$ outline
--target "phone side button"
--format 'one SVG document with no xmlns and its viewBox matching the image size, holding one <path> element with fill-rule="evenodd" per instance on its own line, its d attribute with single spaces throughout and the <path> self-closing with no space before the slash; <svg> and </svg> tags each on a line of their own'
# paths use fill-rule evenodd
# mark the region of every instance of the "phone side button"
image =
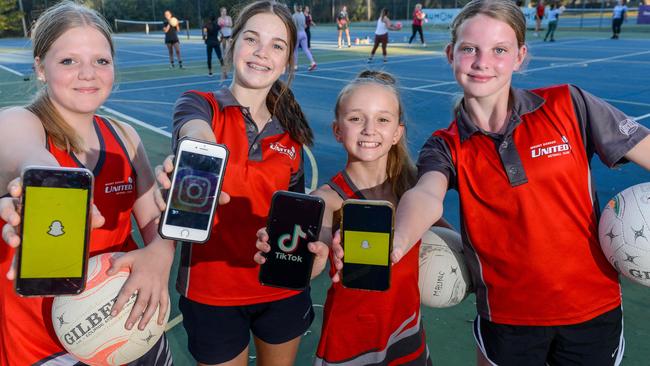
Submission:
<svg viewBox="0 0 650 366">
<path fill-rule="evenodd" d="M 186 238 L 189 236 L 189 231 L 186 229 L 182 229 L 180 233 L 181 237 Z"/>
</svg>

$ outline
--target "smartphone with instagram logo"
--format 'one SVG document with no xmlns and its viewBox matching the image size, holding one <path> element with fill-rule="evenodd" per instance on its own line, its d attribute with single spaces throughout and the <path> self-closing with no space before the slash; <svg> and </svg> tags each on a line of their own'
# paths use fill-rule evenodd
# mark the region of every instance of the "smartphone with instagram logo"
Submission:
<svg viewBox="0 0 650 366">
<path fill-rule="evenodd" d="M 178 145 L 175 160 L 175 168 L 166 208 L 162 216 L 159 227 L 159 233 L 163 238 L 199 243 L 208 241 L 228 157 L 228 151 L 226 146 L 188 138 L 183 138 Z"/>
<path fill-rule="evenodd" d="M 266 254 L 266 262 L 260 267 L 259 278 L 260 283 L 264 285 L 299 290 L 305 289 L 309 286 L 313 264 L 314 254 L 308 250 L 308 243 L 318 241 L 324 209 L 324 202 L 320 197 L 286 191 L 277 191 L 273 196 L 267 224 L 268 242 L 272 250 Z"/>
</svg>

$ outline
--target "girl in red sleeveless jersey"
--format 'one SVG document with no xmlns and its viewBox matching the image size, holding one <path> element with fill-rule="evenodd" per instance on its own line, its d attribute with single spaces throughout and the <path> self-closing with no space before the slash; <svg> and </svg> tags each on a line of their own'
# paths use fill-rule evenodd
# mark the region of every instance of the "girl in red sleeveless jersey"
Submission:
<svg viewBox="0 0 650 366">
<path fill-rule="evenodd" d="M 154 197 L 155 181 L 147 160 L 144 148 L 136 132 L 129 126 L 110 121 L 94 113 L 109 96 L 114 80 L 113 57 L 114 51 L 109 27 L 101 16 L 88 8 L 66 1 L 49 9 L 40 16 L 32 33 L 35 72 L 44 87 L 29 106 L 6 109 L 0 113 L 0 133 L 4 137 L 0 150 L 0 194 L 13 196 L 1 199 L 0 210 L 3 222 L 3 238 L 8 245 L 0 245 L 0 270 L 8 275 L 0 280 L 0 366 L 29 365 L 75 365 L 79 362 L 65 352 L 55 335 L 51 319 L 52 298 L 21 298 L 13 290 L 14 269 L 11 263 L 15 248 L 21 243 L 16 228 L 20 220 L 12 197 L 19 198 L 21 189 L 18 177 L 23 167 L 33 164 L 50 166 L 87 167 L 95 174 L 93 203 L 100 213 L 94 213 L 90 244 L 90 255 L 119 251 L 129 252 L 114 262 L 109 274 L 114 273 L 121 267 L 130 267 L 131 273 L 112 309 L 114 316 L 136 290 L 138 298 L 126 323 L 127 329 L 138 325 L 142 330 L 159 306 L 161 315 L 153 321 L 163 322 L 168 302 L 168 277 L 173 255 L 173 244 L 158 237 L 156 223 L 159 213 Z M 171 365 L 171 353 L 164 337 L 149 353 L 135 362 L 140 365 Z M 139 250 L 131 237 L 131 213 L 135 217 L 147 247 Z M 117 185 L 120 189 L 108 189 Z"/>
<path fill-rule="evenodd" d="M 314 319 L 309 291 L 294 291 L 262 286 L 258 280 L 258 268 L 252 259 L 256 250 L 254 240 L 257 229 L 265 225 L 272 194 L 278 190 L 304 191 L 302 145 L 312 143 L 312 132 L 290 89 L 278 78 L 286 72 L 290 81 L 293 76 L 296 29 L 287 6 L 273 1 L 257 1 L 242 9 L 233 27 L 233 41 L 226 58 L 234 68 L 231 86 L 214 92 L 189 91 L 176 102 L 174 114 L 174 142 L 185 136 L 226 144 L 230 152 L 222 188 L 231 198 L 225 205 L 224 194 L 217 209 L 209 242 L 199 245 L 183 244 L 177 288 L 182 295 L 180 304 L 190 352 L 200 364 L 246 365 L 248 361 L 248 347 L 251 331 L 254 339 L 258 364 L 280 366 L 293 364 L 301 336 Z M 171 185 L 166 173 L 171 173 L 173 166 L 169 157 L 161 168 L 158 179 L 165 188 Z"/>
<path fill-rule="evenodd" d="M 333 283 L 328 292 L 324 310 L 322 332 L 314 365 L 337 365 L 341 363 L 352 366 L 369 365 L 432 365 L 420 315 L 420 299 L 418 284 L 419 243 L 409 251 L 402 262 L 392 268 L 391 288 L 384 292 L 370 292 L 344 288 L 339 282 L 339 271 L 342 267 L 343 250 L 338 234 L 332 239 L 332 233 L 339 229 L 340 211 L 344 201 L 351 198 L 388 200 L 396 205 L 403 193 L 416 182 L 415 168 L 409 156 L 406 143 L 403 109 L 395 80 L 387 73 L 375 71 L 363 71 L 340 92 L 336 102 L 333 129 L 336 140 L 343 145 L 348 155 L 346 168 L 313 193 L 323 198 L 326 204 L 321 233 L 322 242 L 310 243 L 310 248 L 317 254 L 312 277 L 316 276 L 324 268 L 327 257 L 323 242 L 332 244 L 333 253 L 331 274 Z M 266 253 L 270 250 L 266 233 L 263 228 L 259 233 L 258 248 Z M 264 257 L 259 252 L 254 258 L 259 263 L 264 263 Z"/>
<path fill-rule="evenodd" d="M 511 86 L 512 73 L 520 69 L 526 58 L 526 20 L 520 8 L 511 0 L 473 0 L 464 7 L 451 24 L 451 41 L 445 50 L 454 75 L 464 94 L 455 111 L 455 119 L 447 129 L 436 131 L 421 150 L 418 162 L 419 183 L 404 195 L 397 210 L 392 260 L 396 263 L 441 214 L 444 197 L 448 188 L 458 189 L 466 261 L 473 277 L 478 314 L 473 324 L 480 365 L 619 365 L 624 349 L 620 287 L 615 269 L 607 261 L 598 242 L 598 203 L 591 177 L 590 161 L 595 152 L 610 168 L 630 160 L 650 170 L 650 131 L 612 106 L 575 86 L 562 85 L 524 91 Z"/>
</svg>

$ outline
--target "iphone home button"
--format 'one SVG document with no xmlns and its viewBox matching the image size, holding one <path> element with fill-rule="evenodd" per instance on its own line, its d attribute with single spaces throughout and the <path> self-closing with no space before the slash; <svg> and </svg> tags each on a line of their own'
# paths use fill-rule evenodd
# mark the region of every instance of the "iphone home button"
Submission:
<svg viewBox="0 0 650 366">
<path fill-rule="evenodd" d="M 181 237 L 186 238 L 189 236 L 189 231 L 186 229 L 182 229 L 180 233 Z"/>
</svg>

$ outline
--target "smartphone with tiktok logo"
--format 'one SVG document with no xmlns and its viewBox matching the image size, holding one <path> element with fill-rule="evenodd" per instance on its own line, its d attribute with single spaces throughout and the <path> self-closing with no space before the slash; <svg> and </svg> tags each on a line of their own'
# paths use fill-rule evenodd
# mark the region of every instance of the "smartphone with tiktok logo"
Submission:
<svg viewBox="0 0 650 366">
<path fill-rule="evenodd" d="M 271 251 L 265 254 L 266 262 L 260 267 L 259 280 L 262 285 L 298 290 L 303 290 L 309 286 L 313 264 L 314 254 L 308 250 L 308 243 L 318 241 L 324 209 L 324 202 L 320 197 L 286 191 L 278 191 L 273 195 L 267 223 L 268 242 L 271 247 Z"/>
</svg>

